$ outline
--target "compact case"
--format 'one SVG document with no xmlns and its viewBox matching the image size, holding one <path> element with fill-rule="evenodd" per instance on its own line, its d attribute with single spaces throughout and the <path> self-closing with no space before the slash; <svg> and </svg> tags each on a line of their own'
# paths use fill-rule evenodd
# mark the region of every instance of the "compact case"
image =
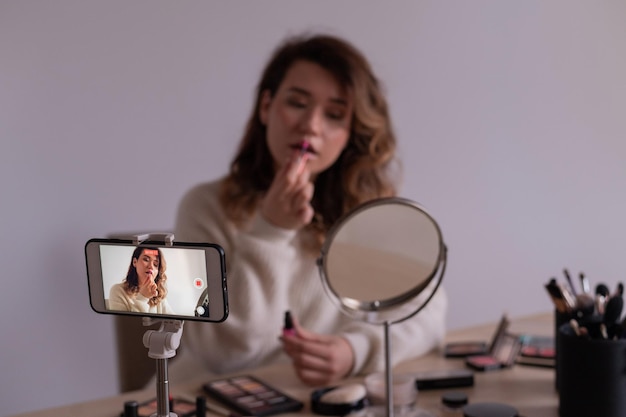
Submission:
<svg viewBox="0 0 626 417">
<path fill-rule="evenodd" d="M 507 329 L 509 323 L 507 318 L 503 317 L 498 327 L 491 344 L 488 355 L 478 355 L 466 357 L 465 362 L 467 366 L 480 371 L 494 370 L 512 366 L 515 362 L 519 354 L 522 345 L 519 336 L 507 333 Z"/>
<path fill-rule="evenodd" d="M 447 388 L 474 386 L 474 374 L 471 370 L 465 369 L 451 369 L 449 370 L 425 371 L 414 374 L 415 378 L 415 384 L 418 390 L 442 389 Z"/>
<path fill-rule="evenodd" d="M 314 391 L 311 396 L 311 410 L 315 413 L 320 415 L 335 416 L 344 416 L 352 412 L 361 410 L 369 404 L 366 394 L 366 390 L 364 386 L 360 384 L 348 384 L 344 386 L 336 386 L 319 389 Z"/>
<path fill-rule="evenodd" d="M 482 341 L 466 341 L 462 342 L 453 342 L 447 343 L 444 347 L 444 356 L 448 358 L 463 358 L 468 356 L 477 355 L 482 355 L 487 354 L 489 350 L 486 342 Z"/>
<path fill-rule="evenodd" d="M 509 321 L 506 315 L 503 315 L 498 325 L 489 345 L 484 341 L 463 341 L 447 343 L 444 347 L 444 356 L 450 358 L 462 358 L 477 355 L 485 355 L 489 354 L 491 349 L 493 349 L 495 342 L 501 333 L 505 332 L 509 325 Z"/>
</svg>

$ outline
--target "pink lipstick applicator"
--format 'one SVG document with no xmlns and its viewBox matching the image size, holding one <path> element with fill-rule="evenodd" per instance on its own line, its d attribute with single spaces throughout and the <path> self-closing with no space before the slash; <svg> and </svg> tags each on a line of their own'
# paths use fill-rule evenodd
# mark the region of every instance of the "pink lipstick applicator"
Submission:
<svg viewBox="0 0 626 417">
<path fill-rule="evenodd" d="M 297 161 L 298 169 L 297 168 L 298 175 L 302 173 L 306 164 L 308 157 L 306 157 L 308 150 L 310 147 L 310 142 L 306 140 L 304 140 L 301 145 L 299 152 Z"/>
</svg>

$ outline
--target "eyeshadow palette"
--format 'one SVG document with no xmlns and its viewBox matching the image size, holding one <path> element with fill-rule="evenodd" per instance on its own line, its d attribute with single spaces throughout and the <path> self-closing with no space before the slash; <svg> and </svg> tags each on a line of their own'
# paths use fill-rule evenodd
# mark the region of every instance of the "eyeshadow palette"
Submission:
<svg viewBox="0 0 626 417">
<path fill-rule="evenodd" d="M 522 334 L 520 338 L 522 346 L 518 357 L 516 363 L 524 365 L 547 367 L 554 368 L 556 363 L 555 346 L 555 340 L 554 336 L 544 336 L 528 334 Z"/>
<path fill-rule="evenodd" d="M 223 403 L 244 416 L 265 416 L 287 412 L 301 410 L 304 404 L 300 401 L 293 398 L 253 376 L 236 376 L 236 377 L 214 380 L 203 385 L 204 391 L 211 397 Z"/>
<path fill-rule="evenodd" d="M 184 399 L 174 398 L 170 400 L 169 408 L 171 412 L 175 413 L 180 417 L 196 417 L 196 403 Z M 157 414 L 158 409 L 157 404 L 157 399 L 155 398 L 139 404 L 137 410 L 137 417 L 150 417 Z M 120 413 L 120 417 L 124 417 L 124 413 Z"/>
</svg>

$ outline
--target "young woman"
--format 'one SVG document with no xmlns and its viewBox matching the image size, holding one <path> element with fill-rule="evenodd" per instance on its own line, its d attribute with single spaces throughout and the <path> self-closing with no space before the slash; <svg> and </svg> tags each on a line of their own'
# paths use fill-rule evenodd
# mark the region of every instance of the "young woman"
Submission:
<svg viewBox="0 0 626 417">
<path fill-rule="evenodd" d="M 170 378 L 190 377 L 200 369 L 216 373 L 236 372 L 290 358 L 299 378 L 310 386 L 327 384 L 350 375 L 382 369 L 384 361 L 382 350 L 382 328 L 351 320 L 343 315 L 324 292 L 316 263 L 325 234 L 341 216 L 359 204 L 372 199 L 396 195 L 396 188 L 391 171 L 394 166 L 396 144 L 384 96 L 367 60 L 350 44 L 331 35 L 290 37 L 275 51 L 264 71 L 257 89 L 255 105 L 238 150 L 224 179 L 194 186 L 184 197 L 180 204 L 175 231 L 177 240 L 219 243 L 226 252 L 230 310 L 229 318 L 222 324 L 186 324 L 179 358 L 171 364 Z M 426 353 L 443 340 L 447 300 L 441 289 L 427 307 L 414 318 L 393 327 L 393 360 L 400 360 Z M 285 310 L 290 310 L 295 318 L 295 334 L 279 337 Z"/>
<path fill-rule="evenodd" d="M 165 298 L 167 294 L 166 283 L 167 279 L 166 270 L 166 263 L 161 251 L 157 248 L 143 247 L 137 247 L 133 253 L 126 277 L 122 283 L 114 284 L 109 291 L 108 308 L 114 310 L 168 314 L 173 314 L 173 311 Z"/>
</svg>

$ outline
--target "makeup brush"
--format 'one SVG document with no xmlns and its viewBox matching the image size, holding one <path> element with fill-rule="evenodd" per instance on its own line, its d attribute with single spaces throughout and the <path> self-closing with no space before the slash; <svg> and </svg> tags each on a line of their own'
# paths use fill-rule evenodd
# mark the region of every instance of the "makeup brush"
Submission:
<svg viewBox="0 0 626 417">
<path fill-rule="evenodd" d="M 558 312 L 562 313 L 566 313 L 571 312 L 571 306 L 567 302 L 557 283 L 555 278 L 552 278 L 548 283 L 544 285 L 546 289 Z"/>
<path fill-rule="evenodd" d="M 604 322 L 608 324 L 617 322 L 620 319 L 623 308 L 623 298 L 619 296 L 610 297 L 606 304 L 604 318 Z"/>
<path fill-rule="evenodd" d="M 608 337 L 612 338 L 616 336 L 619 336 L 621 324 L 618 324 L 622 313 L 623 307 L 624 302 L 622 296 L 616 295 L 611 297 L 610 297 L 605 306 L 605 309 L 603 322 L 606 326 L 608 330 Z"/>
<path fill-rule="evenodd" d="M 595 295 L 596 313 L 600 315 L 604 315 L 605 307 L 606 303 L 610 295 L 610 291 L 607 285 L 602 283 L 598 283 L 595 288 Z"/>
<path fill-rule="evenodd" d="M 606 297 L 607 297 L 610 295 L 610 291 L 607 285 L 603 284 L 604 283 L 600 283 L 596 285 L 595 289 L 595 293 L 596 295 L 600 295 Z"/>
<path fill-rule="evenodd" d="M 590 285 L 589 281 L 583 272 L 580 272 L 579 274 L 579 278 L 583 292 L 586 293 L 590 293 Z"/>
<path fill-rule="evenodd" d="M 575 297 L 577 296 L 577 292 L 573 283 L 573 281 L 569 273 L 568 269 L 565 268 L 563 271 L 564 274 L 567 282 L 568 282 L 570 289 L 572 293 Z"/>
<path fill-rule="evenodd" d="M 569 324 L 572 329 L 577 336 L 581 336 L 580 329 L 578 322 L 574 319 L 570 319 Z"/>
<path fill-rule="evenodd" d="M 577 293 L 572 279 L 567 268 L 566 267 L 563 271 L 572 293 L 576 300 L 576 313 L 578 317 L 586 317 L 591 315 L 595 312 L 596 306 L 595 299 L 588 293 L 584 291 L 581 293 Z"/>
</svg>

